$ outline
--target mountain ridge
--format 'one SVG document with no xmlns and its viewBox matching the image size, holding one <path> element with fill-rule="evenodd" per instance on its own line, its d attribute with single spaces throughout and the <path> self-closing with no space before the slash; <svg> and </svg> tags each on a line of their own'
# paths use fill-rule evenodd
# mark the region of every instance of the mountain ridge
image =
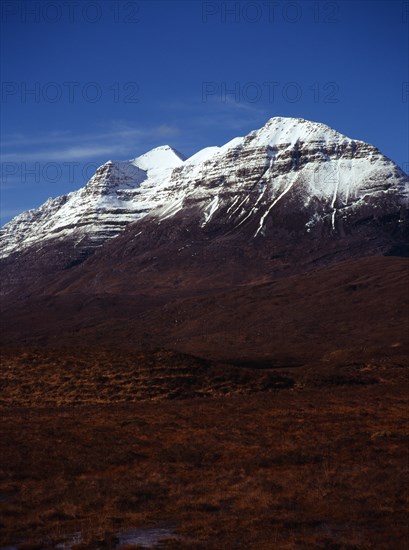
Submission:
<svg viewBox="0 0 409 550">
<path fill-rule="evenodd" d="M 49 200 L 41 207 L 18 216 L 3 229 L 0 261 L 1 293 L 5 300 L 28 299 L 34 295 L 85 290 L 90 293 L 111 292 L 113 288 L 125 292 L 130 283 L 141 293 L 151 292 L 152 283 L 158 292 L 173 292 L 177 289 L 238 285 L 310 271 L 338 262 L 361 257 L 387 255 L 408 256 L 409 217 L 408 213 L 409 177 L 371 145 L 351 139 L 320 123 L 277 117 L 270 120 L 261 128 L 219 147 L 206 148 L 187 159 L 169 146 L 158 147 L 130 161 L 109 161 L 101 166 L 83 188 L 68 195 Z"/>
<path fill-rule="evenodd" d="M 3 227 L 0 253 L 3 257 L 47 239 L 72 237 L 78 243 L 85 238 L 91 240 L 94 246 L 99 246 L 107 239 L 117 236 L 125 226 L 148 216 L 166 219 L 193 204 L 201 206 L 201 226 L 207 225 L 224 203 L 227 216 L 236 218 L 239 227 L 251 216 L 257 215 L 260 222 L 253 236 L 264 235 L 265 222 L 276 204 L 295 187 L 304 187 L 301 194 L 306 208 L 310 202 L 322 201 L 323 217 L 330 217 L 332 227 L 335 231 L 337 213 L 342 209 L 348 214 L 366 194 L 372 199 L 374 195 L 384 193 L 387 199 L 400 197 L 399 205 L 407 205 L 409 194 L 409 178 L 391 161 L 385 157 L 374 147 L 359 140 L 353 140 L 320 123 L 315 123 L 301 119 L 276 117 L 270 119 L 263 127 L 239 138 L 235 138 L 221 147 L 208 147 L 187 158 L 168 145 L 157 147 L 130 161 L 109 161 L 98 168 L 95 174 L 83 188 L 65 195 L 47 200 L 41 207 L 24 212 Z M 308 231 L 315 224 L 316 207 L 305 222 Z M 243 205 L 240 196 L 248 203 Z"/>
<path fill-rule="evenodd" d="M 63 197 L 47 203 L 37 226 L 27 217 L 24 228 L 14 224 L 11 236 L 16 248 L 0 260 L 2 323 L 1 339 L 5 346 L 106 346 L 112 349 L 169 349 L 208 359 L 259 365 L 325 364 L 335 351 L 345 362 L 407 354 L 407 260 L 399 256 L 409 255 L 407 196 L 409 178 L 373 146 L 345 137 L 322 125 L 294 119 L 273 119 L 262 128 L 217 148 L 205 149 L 185 160 L 170 147 L 160 147 L 127 163 L 106 162 L 72 200 Z M 47 238 L 38 239 L 40 226 Z"/>
</svg>

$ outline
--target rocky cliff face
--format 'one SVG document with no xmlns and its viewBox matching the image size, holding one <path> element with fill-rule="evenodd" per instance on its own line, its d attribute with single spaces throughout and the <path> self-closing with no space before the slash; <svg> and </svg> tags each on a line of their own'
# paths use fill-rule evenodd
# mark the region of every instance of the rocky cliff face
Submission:
<svg viewBox="0 0 409 550">
<path fill-rule="evenodd" d="M 272 118 L 262 128 L 219 147 L 209 147 L 187 159 L 169 146 L 160 147 L 130 161 L 108 162 L 100 167 L 84 188 L 64 196 L 50 199 L 39 208 L 22 214 L 3 227 L 0 251 L 3 258 L 3 293 L 23 279 L 27 284 L 35 271 L 42 275 L 68 269 L 84 261 L 108 240 L 112 243 L 106 249 L 113 256 L 120 254 L 112 238 L 124 234 L 119 249 L 127 248 L 134 256 L 165 246 L 169 264 L 181 250 L 189 249 L 186 259 L 199 261 L 205 264 L 215 258 L 226 263 L 226 258 L 237 255 L 236 268 L 246 255 L 263 257 L 286 256 L 289 263 L 300 261 L 303 254 L 342 242 L 343 258 L 355 247 L 358 255 L 380 254 L 404 248 L 409 190 L 409 177 L 371 145 L 345 136 L 322 124 L 291 118 Z M 207 256 L 193 250 L 198 242 L 206 242 Z M 303 246 L 303 239 L 314 242 L 313 246 Z"/>
</svg>

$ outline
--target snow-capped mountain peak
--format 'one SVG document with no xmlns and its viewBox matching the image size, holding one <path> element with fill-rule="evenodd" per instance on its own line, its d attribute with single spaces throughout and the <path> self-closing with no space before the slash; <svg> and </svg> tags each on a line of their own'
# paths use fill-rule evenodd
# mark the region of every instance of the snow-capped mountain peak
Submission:
<svg viewBox="0 0 409 550">
<path fill-rule="evenodd" d="M 307 233 L 324 225 L 332 232 L 342 233 L 346 225 L 350 225 L 363 216 L 375 217 L 397 211 L 408 203 L 409 177 L 371 145 L 345 136 L 323 124 L 295 118 L 273 117 L 262 128 L 231 140 L 223 146 L 207 147 L 187 159 L 169 145 L 159 146 L 129 161 L 109 161 L 101 166 L 83 188 L 64 196 L 49 200 L 40 207 L 17 216 L 3 228 L 0 250 L 3 257 L 51 239 L 69 239 L 88 247 L 95 247 L 120 233 L 126 225 L 148 216 L 159 223 L 187 210 L 200 228 L 206 229 L 215 224 L 231 231 L 247 229 L 254 238 L 264 236 L 273 228 L 282 230 L 296 227 L 297 231 Z"/>
<path fill-rule="evenodd" d="M 301 118 L 274 117 L 268 120 L 266 124 L 260 129 L 249 134 L 254 140 L 254 144 L 260 145 L 264 145 L 272 147 L 286 145 L 292 146 L 297 142 L 315 142 L 320 143 L 353 141 L 350 139 L 326 125 L 321 123 L 312 122 Z"/>
<path fill-rule="evenodd" d="M 170 168 L 174 168 L 183 164 L 185 157 L 173 148 L 168 145 L 164 145 L 155 148 L 132 160 L 131 163 L 136 166 L 144 170 L 148 171 L 153 169 L 156 170 Z"/>
</svg>

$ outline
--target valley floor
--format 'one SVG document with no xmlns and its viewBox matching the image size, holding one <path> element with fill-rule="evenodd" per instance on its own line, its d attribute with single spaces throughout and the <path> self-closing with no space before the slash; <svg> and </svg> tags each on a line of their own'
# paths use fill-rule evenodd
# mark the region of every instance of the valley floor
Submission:
<svg viewBox="0 0 409 550">
<path fill-rule="evenodd" d="M 406 548 L 408 532 L 408 475 L 407 361 L 351 363 L 333 371 L 329 362 L 324 370 L 314 365 L 282 369 L 257 369 L 233 367 L 217 382 L 217 366 L 163 352 L 146 362 L 125 381 L 119 368 L 110 369 L 109 356 L 98 356 L 91 371 L 84 364 L 81 378 L 77 360 L 48 353 L 46 366 L 44 352 L 3 350 L 0 447 L 0 547 L 14 546 L 22 550 L 49 548 L 97 549 L 121 547 L 119 534 L 132 529 L 163 529 L 163 548 L 186 549 L 282 549 L 397 550 Z M 184 392 L 174 395 L 174 385 L 162 376 L 162 391 L 136 400 L 137 388 L 145 387 L 142 378 L 157 368 L 158 362 L 174 371 L 175 378 L 185 376 Z M 51 374 L 44 379 L 40 375 L 44 367 Z M 277 385 L 277 379 L 293 382 Z M 129 372 L 131 361 L 122 367 Z"/>
</svg>

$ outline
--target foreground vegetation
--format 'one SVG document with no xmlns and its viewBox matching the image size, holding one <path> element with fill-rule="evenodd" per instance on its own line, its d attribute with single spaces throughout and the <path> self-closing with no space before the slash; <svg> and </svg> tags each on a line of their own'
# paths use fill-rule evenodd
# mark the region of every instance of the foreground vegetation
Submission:
<svg viewBox="0 0 409 550">
<path fill-rule="evenodd" d="M 82 539 L 71 546 L 76 549 L 116 548 L 116 533 L 131 528 L 170 526 L 174 537 L 160 543 L 166 548 L 218 549 L 250 548 L 265 549 L 404 549 L 407 542 L 408 495 L 406 491 L 408 447 L 406 365 L 400 360 L 339 365 L 312 365 L 281 369 L 223 366 L 223 372 L 215 365 L 167 352 L 126 356 L 104 352 L 54 352 L 3 350 L 2 372 L 0 454 L 0 546 L 15 544 L 21 550 L 53 548 L 79 531 Z M 155 371 L 157 392 L 143 398 L 137 391 Z M 180 378 L 183 367 L 185 379 L 176 396 L 169 372 Z M 162 376 L 162 392 L 157 374 L 159 362 L 168 377 Z"/>
</svg>

